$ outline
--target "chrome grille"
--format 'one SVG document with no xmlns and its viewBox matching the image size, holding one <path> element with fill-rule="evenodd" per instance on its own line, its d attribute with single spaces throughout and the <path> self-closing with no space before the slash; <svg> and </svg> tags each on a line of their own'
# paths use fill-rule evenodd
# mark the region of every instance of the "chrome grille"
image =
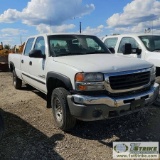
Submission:
<svg viewBox="0 0 160 160">
<path fill-rule="evenodd" d="M 118 90 L 127 89 L 134 88 L 146 85 L 150 82 L 150 71 L 145 71 L 147 72 L 134 73 L 125 75 L 121 75 L 111 76 L 109 77 L 110 87 L 114 90 Z"/>
</svg>

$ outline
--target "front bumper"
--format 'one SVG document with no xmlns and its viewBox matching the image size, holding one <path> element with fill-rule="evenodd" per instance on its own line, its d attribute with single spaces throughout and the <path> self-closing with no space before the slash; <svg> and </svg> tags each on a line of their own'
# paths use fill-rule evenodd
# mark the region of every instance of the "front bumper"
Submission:
<svg viewBox="0 0 160 160">
<path fill-rule="evenodd" d="M 78 95 L 78 94 L 73 95 L 69 95 L 67 98 L 69 106 L 70 112 L 72 115 L 78 119 L 86 121 L 100 120 L 123 115 L 128 114 L 143 108 L 148 105 L 152 104 L 157 97 L 159 93 L 159 86 L 156 82 L 150 89 L 150 90 L 140 93 L 132 95 L 117 97 L 110 97 L 105 95 L 95 96 Z"/>
</svg>

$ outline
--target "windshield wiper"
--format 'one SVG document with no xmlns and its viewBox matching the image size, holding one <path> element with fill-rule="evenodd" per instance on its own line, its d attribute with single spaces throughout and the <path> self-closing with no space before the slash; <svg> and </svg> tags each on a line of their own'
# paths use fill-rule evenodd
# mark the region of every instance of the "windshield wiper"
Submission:
<svg viewBox="0 0 160 160">
<path fill-rule="evenodd" d="M 83 55 L 87 53 L 74 53 L 66 52 L 68 53 L 64 53 L 56 55 L 57 57 L 61 56 L 65 56 L 78 55 Z"/>
<path fill-rule="evenodd" d="M 100 51 L 94 51 L 90 52 L 86 52 L 86 54 L 94 54 L 105 53 L 106 54 L 108 52 Z"/>
</svg>

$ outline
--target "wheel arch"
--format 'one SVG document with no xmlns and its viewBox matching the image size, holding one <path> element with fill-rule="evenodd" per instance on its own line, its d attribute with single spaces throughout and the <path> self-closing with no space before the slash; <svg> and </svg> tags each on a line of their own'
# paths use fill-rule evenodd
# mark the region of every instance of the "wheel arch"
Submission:
<svg viewBox="0 0 160 160">
<path fill-rule="evenodd" d="M 57 87 L 58 84 L 58 87 L 62 87 L 59 85 L 63 85 L 61 86 L 65 88 L 68 90 L 73 90 L 72 84 L 71 83 L 70 78 L 69 78 L 66 76 L 60 73 L 53 72 L 49 72 L 47 75 L 47 82 L 46 80 L 47 84 L 47 89 L 48 91 L 52 84 L 53 85 L 55 86 L 53 87 Z M 52 83 L 55 82 L 54 84 Z"/>
<path fill-rule="evenodd" d="M 72 84 L 71 83 L 70 78 L 60 73 L 52 72 L 48 72 L 46 79 L 47 95 L 47 107 L 49 107 L 50 109 L 51 105 L 50 103 L 51 99 L 51 95 L 53 90 L 58 87 L 62 87 L 69 91 L 73 90 Z"/>
</svg>

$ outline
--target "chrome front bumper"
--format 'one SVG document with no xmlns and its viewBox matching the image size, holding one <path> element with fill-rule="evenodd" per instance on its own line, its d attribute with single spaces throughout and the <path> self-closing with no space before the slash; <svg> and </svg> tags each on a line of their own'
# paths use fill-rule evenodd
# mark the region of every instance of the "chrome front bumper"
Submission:
<svg viewBox="0 0 160 160">
<path fill-rule="evenodd" d="M 157 97 L 159 90 L 159 84 L 155 83 L 153 87 L 149 90 L 145 92 L 140 93 L 133 95 L 126 96 L 120 97 L 115 97 L 101 96 L 93 96 L 77 95 L 72 95 L 74 102 L 80 104 L 88 105 L 103 104 L 107 105 L 111 107 L 119 107 L 130 103 L 135 100 L 143 99 L 144 97 L 146 104 L 150 102 L 155 101 L 153 100 Z"/>
<path fill-rule="evenodd" d="M 105 119 L 110 117 L 110 113 L 115 111 L 117 115 L 122 115 L 122 113 L 124 114 L 131 113 L 135 110 L 137 110 L 146 106 L 152 104 L 157 97 L 159 93 L 159 84 L 155 83 L 150 89 L 150 90 L 142 92 L 137 94 L 125 96 L 117 97 L 111 97 L 104 95 L 99 96 L 95 96 L 77 95 L 79 94 L 72 95 L 68 95 L 67 99 L 70 111 L 71 114 L 77 118 L 85 121 L 89 121 Z"/>
</svg>

